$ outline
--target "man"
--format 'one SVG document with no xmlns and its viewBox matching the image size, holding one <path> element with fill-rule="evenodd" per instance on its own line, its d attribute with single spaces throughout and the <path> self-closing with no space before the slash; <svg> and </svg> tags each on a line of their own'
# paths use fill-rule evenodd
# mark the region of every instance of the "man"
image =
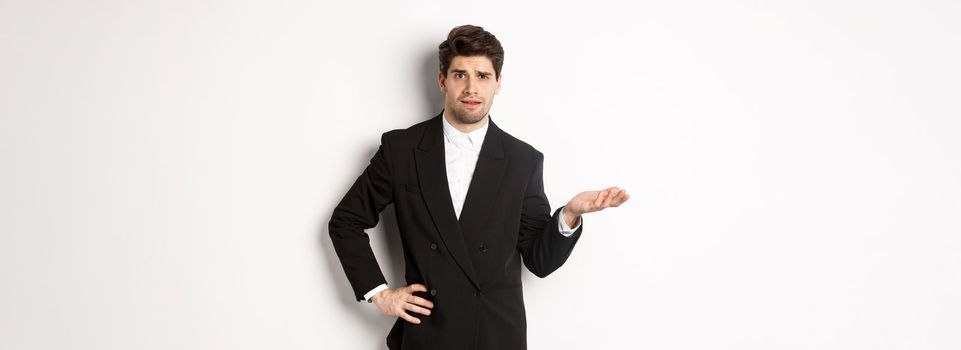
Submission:
<svg viewBox="0 0 961 350">
<path fill-rule="evenodd" d="M 535 275 L 544 278 L 564 263 L 583 231 L 582 214 L 622 205 L 630 196 L 618 187 L 580 193 L 552 214 L 543 186 L 543 153 L 502 131 L 487 114 L 501 85 L 503 50 L 497 38 L 480 27 L 467 25 L 454 28 L 439 46 L 439 88 L 445 95 L 445 107 L 439 115 L 403 130 L 393 130 L 382 134 L 381 144 L 370 163 L 336 207 L 328 225 L 331 239 L 357 299 L 372 302 L 385 314 L 398 317 L 386 340 L 389 349 L 495 349 L 499 350 L 526 349 L 526 321 L 521 282 L 521 262 Z M 371 249 L 365 229 L 376 226 L 380 211 L 393 202 L 404 250 L 406 287 L 389 288 Z"/>
</svg>

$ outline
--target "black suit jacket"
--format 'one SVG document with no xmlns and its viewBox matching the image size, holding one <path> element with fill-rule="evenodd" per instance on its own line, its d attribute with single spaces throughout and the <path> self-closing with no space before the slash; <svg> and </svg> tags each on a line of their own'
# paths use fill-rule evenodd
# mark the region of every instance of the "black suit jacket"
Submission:
<svg viewBox="0 0 961 350">
<path fill-rule="evenodd" d="M 414 293 L 435 303 L 430 316 L 407 312 L 422 321 L 416 325 L 398 318 L 387 337 L 387 346 L 392 349 L 495 349 L 499 350 L 526 349 L 526 322 L 521 280 L 521 262 L 536 276 L 545 277 L 561 266 L 569 256 L 583 229 L 583 224 L 569 238 L 560 234 L 557 229 L 562 207 L 552 213 L 543 186 L 543 154 L 528 144 L 504 132 L 491 119 L 459 220 L 454 211 L 447 182 L 442 114 L 408 128 L 383 133 L 379 148 L 366 168 L 336 207 L 329 222 L 330 237 L 357 299 L 364 300 L 363 295 L 386 281 L 372 251 L 365 229 L 376 226 L 381 211 L 393 202 L 404 250 L 406 283 L 423 283 L 430 291 Z"/>
</svg>

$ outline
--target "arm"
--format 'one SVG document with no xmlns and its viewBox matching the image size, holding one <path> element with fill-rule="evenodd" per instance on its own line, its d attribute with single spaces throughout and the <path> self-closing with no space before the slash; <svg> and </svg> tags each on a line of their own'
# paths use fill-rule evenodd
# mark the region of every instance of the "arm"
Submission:
<svg viewBox="0 0 961 350">
<path fill-rule="evenodd" d="M 603 210 L 610 207 L 616 207 L 626 202 L 630 197 L 624 189 L 612 187 L 599 191 L 587 191 L 579 193 L 564 206 L 555 211 L 553 215 L 549 215 L 550 207 L 543 189 L 543 153 L 538 153 L 535 161 L 536 165 L 525 193 L 518 244 L 517 248 L 521 252 L 525 264 L 530 271 L 539 277 L 545 277 L 561 266 L 569 256 L 583 228 L 583 214 Z M 567 230 L 570 225 L 573 229 Z"/>
<path fill-rule="evenodd" d="M 374 227 L 378 222 L 380 212 L 393 201 L 391 168 L 387 155 L 389 149 L 385 133 L 381 139 L 381 145 L 364 171 L 357 179 L 334 210 L 328 225 L 330 236 L 334 247 L 358 301 L 365 300 L 364 295 L 380 285 L 387 283 L 369 244 L 369 237 L 365 230 Z"/>
<path fill-rule="evenodd" d="M 376 260 L 369 243 L 369 236 L 364 231 L 377 225 L 381 211 L 393 201 L 392 192 L 392 167 L 389 161 L 390 148 L 386 133 L 381 137 L 381 145 L 362 174 L 358 178 L 335 209 L 329 223 L 329 232 L 335 249 L 358 301 L 367 300 L 375 304 L 384 314 L 402 318 L 411 323 L 419 324 L 420 320 L 408 314 L 407 311 L 428 315 L 434 303 L 412 294 L 417 291 L 428 291 L 424 285 L 416 284 L 393 289 L 387 288 L 386 281 Z"/>
<path fill-rule="evenodd" d="M 538 152 L 534 161 L 535 165 L 525 192 L 521 216 L 521 222 L 517 247 L 523 258 L 524 264 L 532 273 L 541 278 L 545 277 L 564 264 L 580 236 L 583 228 L 582 222 L 578 223 L 576 230 L 568 236 L 561 233 L 560 229 L 563 207 L 558 209 L 551 215 L 550 205 L 544 192 L 543 183 L 543 154 Z"/>
</svg>

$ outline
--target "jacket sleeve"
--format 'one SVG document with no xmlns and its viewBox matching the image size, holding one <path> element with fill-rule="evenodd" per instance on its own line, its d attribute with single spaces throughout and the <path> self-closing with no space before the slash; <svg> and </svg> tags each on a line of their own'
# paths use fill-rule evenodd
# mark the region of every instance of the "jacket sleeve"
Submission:
<svg viewBox="0 0 961 350">
<path fill-rule="evenodd" d="M 522 256 L 525 266 L 535 275 L 542 278 L 547 276 L 565 263 L 580 236 L 583 229 L 583 219 L 580 226 L 569 236 L 565 236 L 560 233 L 558 220 L 562 220 L 561 216 L 563 207 L 559 208 L 551 214 L 550 204 L 544 192 L 543 179 L 543 153 L 538 152 L 535 158 L 535 165 L 525 192 L 522 210 L 519 237 L 517 247 Z"/>
<path fill-rule="evenodd" d="M 385 284 L 386 280 L 377 262 L 370 245 L 368 235 L 365 230 L 377 226 L 380 212 L 393 201 L 392 186 L 392 170 L 389 160 L 389 146 L 387 142 L 387 132 L 381 136 L 381 144 L 363 173 L 359 176 L 334 210 L 328 225 L 330 236 L 336 252 L 358 301 L 364 300 L 364 294 L 381 284 Z"/>
</svg>

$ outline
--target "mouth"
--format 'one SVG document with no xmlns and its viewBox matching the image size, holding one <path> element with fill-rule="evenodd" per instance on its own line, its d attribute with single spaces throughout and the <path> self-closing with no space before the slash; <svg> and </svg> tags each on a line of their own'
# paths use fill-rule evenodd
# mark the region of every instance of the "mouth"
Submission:
<svg viewBox="0 0 961 350">
<path fill-rule="evenodd" d="M 473 108 L 477 107 L 481 105 L 481 101 L 477 100 L 461 100 L 460 102 L 465 106 L 469 108 Z"/>
</svg>

